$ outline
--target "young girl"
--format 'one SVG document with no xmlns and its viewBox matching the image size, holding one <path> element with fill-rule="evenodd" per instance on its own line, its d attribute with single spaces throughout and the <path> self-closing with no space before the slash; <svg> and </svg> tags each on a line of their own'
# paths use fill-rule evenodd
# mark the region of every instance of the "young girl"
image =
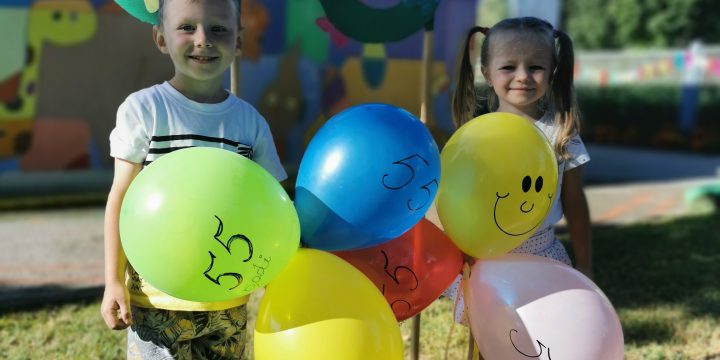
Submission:
<svg viewBox="0 0 720 360">
<path fill-rule="evenodd" d="M 547 135 L 557 155 L 559 172 L 557 196 L 546 219 L 535 234 L 510 252 L 527 253 L 551 258 L 571 265 L 570 258 L 560 241 L 555 237 L 554 226 L 564 214 L 574 253 L 576 269 L 591 277 L 591 244 L 589 211 L 584 193 L 580 165 L 591 160 L 579 135 L 579 115 L 574 95 L 573 79 L 574 61 L 572 42 L 568 35 L 556 29 L 548 22 L 534 17 L 504 19 L 491 28 L 474 27 L 468 33 L 453 99 L 453 117 L 458 127 L 475 117 L 475 106 L 476 100 L 471 52 L 474 34 L 480 33 L 485 36 L 480 52 L 481 68 L 488 90 L 486 107 L 490 111 L 513 113 L 523 117 L 534 124 Z M 458 279 L 445 293 L 456 303 L 455 320 L 462 323 L 464 304 Z"/>
<path fill-rule="evenodd" d="M 245 359 L 246 311 L 247 297 L 217 302 L 196 302 L 175 298 L 155 288 L 130 267 L 121 246 L 119 227 L 120 208 L 128 187 L 143 167 L 170 152 L 187 147 L 201 146 L 222 148 L 250 158 L 262 166 L 280 182 L 287 177 L 278 157 L 268 123 L 251 105 L 239 99 L 222 87 L 224 75 L 241 50 L 240 23 L 240 2 L 235 0 L 159 0 L 143 17 L 153 19 L 153 37 L 159 50 L 170 57 L 175 70 L 174 75 L 169 81 L 130 94 L 118 109 L 116 126 L 110 135 L 111 156 L 115 158 L 115 170 L 113 182 L 108 198 L 105 217 L 105 290 L 100 311 L 108 327 L 115 330 L 128 328 L 127 359 Z M 153 1 L 131 0 L 123 3 L 145 7 Z M 151 9 L 158 9 L 154 19 Z"/>
</svg>

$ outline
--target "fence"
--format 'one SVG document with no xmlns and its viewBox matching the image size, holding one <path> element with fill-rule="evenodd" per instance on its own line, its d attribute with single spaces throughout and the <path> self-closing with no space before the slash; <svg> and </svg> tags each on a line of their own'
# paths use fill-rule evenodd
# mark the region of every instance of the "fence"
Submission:
<svg viewBox="0 0 720 360">
<path fill-rule="evenodd" d="M 699 43 L 695 43 L 686 49 L 678 49 L 605 51 L 591 52 L 581 51 L 577 53 L 575 76 L 575 83 L 579 86 L 611 86 L 632 84 L 637 85 L 681 85 L 685 84 L 702 85 L 720 85 L 720 46 L 704 46 Z"/>
</svg>

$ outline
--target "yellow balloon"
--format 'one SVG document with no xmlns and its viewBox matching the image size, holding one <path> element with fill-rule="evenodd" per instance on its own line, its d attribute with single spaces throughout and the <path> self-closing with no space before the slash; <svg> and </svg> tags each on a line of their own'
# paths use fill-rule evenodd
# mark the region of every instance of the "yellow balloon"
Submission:
<svg viewBox="0 0 720 360">
<path fill-rule="evenodd" d="M 349 319 L 335 319 L 322 321 L 278 332 L 264 333 L 256 331 L 254 339 L 255 359 L 289 359 L 306 360 L 327 359 L 360 360 L 375 359 L 376 354 L 368 353 L 368 346 L 371 346 L 375 337 L 370 328 L 363 320 Z"/>
<path fill-rule="evenodd" d="M 557 192 L 558 167 L 554 152 L 546 136 L 528 120 L 514 114 L 494 112 L 475 118 L 458 129 L 446 144 L 441 154 L 441 180 L 437 195 L 437 208 L 439 217 L 447 234 L 463 252 L 478 258 L 500 255 L 513 249 L 536 231 L 549 211 Z"/>
<path fill-rule="evenodd" d="M 330 253 L 312 249 L 300 249 L 287 266 L 268 286 L 259 307 L 254 339 L 255 359 L 264 360 L 294 359 L 301 360 L 367 359 L 394 360 L 403 358 L 403 345 L 399 327 L 389 305 L 381 293 L 369 279 L 352 265 Z"/>
</svg>

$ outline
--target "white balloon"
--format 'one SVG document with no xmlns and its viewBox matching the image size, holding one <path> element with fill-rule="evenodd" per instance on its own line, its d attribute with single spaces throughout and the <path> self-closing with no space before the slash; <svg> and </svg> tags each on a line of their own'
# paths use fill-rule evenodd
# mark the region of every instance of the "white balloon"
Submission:
<svg viewBox="0 0 720 360">
<path fill-rule="evenodd" d="M 578 271 L 560 262 L 538 256 L 522 254 L 505 254 L 500 257 L 478 260 L 473 267 L 466 291 L 468 314 L 473 335 L 485 360 L 537 359 L 542 360 L 606 360 L 623 359 L 624 347 L 623 333 L 619 319 L 611 303 L 597 285 Z"/>
</svg>

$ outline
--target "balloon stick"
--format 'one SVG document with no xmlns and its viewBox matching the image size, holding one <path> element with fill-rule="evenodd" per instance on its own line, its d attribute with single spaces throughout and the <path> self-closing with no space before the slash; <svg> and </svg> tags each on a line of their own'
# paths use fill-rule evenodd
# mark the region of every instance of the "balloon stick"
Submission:
<svg viewBox="0 0 720 360">
<path fill-rule="evenodd" d="M 421 99 L 420 119 L 422 122 L 427 124 L 429 118 L 430 108 L 430 72 L 432 61 L 432 31 L 425 30 L 423 36 L 423 52 L 421 72 L 420 101 Z"/>
<path fill-rule="evenodd" d="M 423 34 L 423 53 L 421 75 L 421 91 L 420 95 L 421 99 L 420 120 L 425 124 L 427 124 L 430 108 L 430 85 L 429 87 L 430 68 L 432 61 L 432 31 L 426 29 Z M 413 317 L 411 336 L 411 358 L 414 360 L 419 360 L 419 349 L 421 313 Z M 416 236 L 422 236 L 418 227 Z"/>
</svg>

